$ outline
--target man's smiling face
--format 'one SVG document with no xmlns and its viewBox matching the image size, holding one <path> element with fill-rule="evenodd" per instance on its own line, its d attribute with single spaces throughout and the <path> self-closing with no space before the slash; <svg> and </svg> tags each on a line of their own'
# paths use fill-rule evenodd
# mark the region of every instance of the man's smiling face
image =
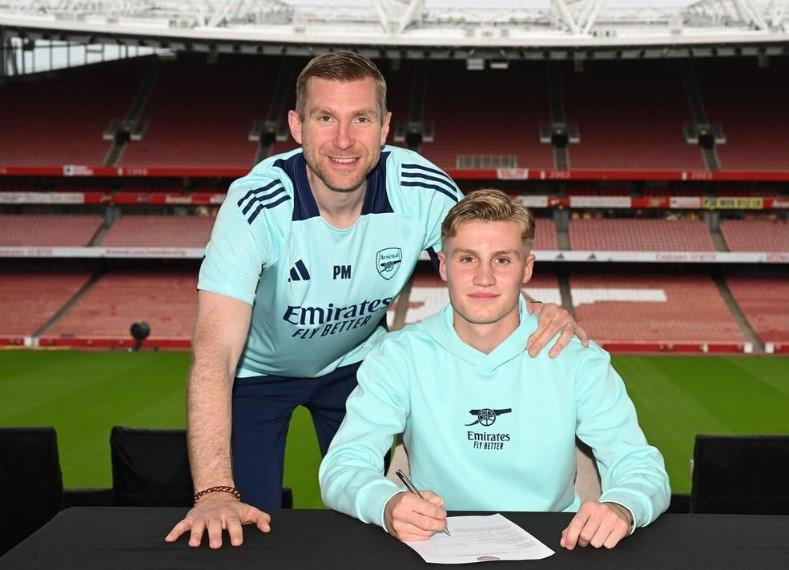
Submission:
<svg viewBox="0 0 789 570">
<path fill-rule="evenodd" d="M 290 130 L 295 140 L 302 145 L 310 182 L 314 192 L 323 193 L 327 190 L 335 192 L 347 193 L 364 188 L 367 176 L 377 163 L 389 130 L 390 112 L 381 118 L 375 81 L 371 77 L 358 81 L 342 82 L 314 77 L 309 79 L 303 117 L 292 111 L 289 115 Z"/>
</svg>

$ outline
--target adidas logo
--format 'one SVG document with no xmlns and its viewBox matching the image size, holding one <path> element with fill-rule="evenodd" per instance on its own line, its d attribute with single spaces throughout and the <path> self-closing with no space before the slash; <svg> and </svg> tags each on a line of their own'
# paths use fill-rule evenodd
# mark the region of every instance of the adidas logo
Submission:
<svg viewBox="0 0 789 570">
<path fill-rule="evenodd" d="M 310 274 L 302 260 L 298 260 L 290 270 L 290 277 L 288 280 L 289 282 L 298 281 L 303 281 L 310 280 Z"/>
</svg>

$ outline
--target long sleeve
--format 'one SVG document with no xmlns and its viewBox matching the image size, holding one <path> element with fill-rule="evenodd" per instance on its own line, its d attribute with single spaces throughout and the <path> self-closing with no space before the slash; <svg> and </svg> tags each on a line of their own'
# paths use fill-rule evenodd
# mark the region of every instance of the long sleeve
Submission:
<svg viewBox="0 0 789 570">
<path fill-rule="evenodd" d="M 347 411 L 346 416 L 321 465 L 319 472 L 320 487 L 323 500 L 328 507 L 355 517 L 363 521 L 384 527 L 383 512 L 387 501 L 402 489 L 383 475 L 383 457 L 392 444 L 393 437 L 403 431 L 408 413 L 408 392 L 391 358 L 386 358 L 379 347 L 367 356 L 357 374 L 359 384 L 349 397 L 346 404 Z"/>
<path fill-rule="evenodd" d="M 608 354 L 595 347 L 586 350 L 579 362 L 576 389 L 578 412 L 577 436 L 593 448 L 600 471 L 603 492 L 599 501 L 618 503 L 628 508 L 633 515 L 633 529 L 644 526 L 655 520 L 668 506 L 670 499 L 670 487 L 662 456 L 657 449 L 649 445 L 638 423 L 635 407 L 628 396 L 622 379 L 611 366 Z"/>
</svg>

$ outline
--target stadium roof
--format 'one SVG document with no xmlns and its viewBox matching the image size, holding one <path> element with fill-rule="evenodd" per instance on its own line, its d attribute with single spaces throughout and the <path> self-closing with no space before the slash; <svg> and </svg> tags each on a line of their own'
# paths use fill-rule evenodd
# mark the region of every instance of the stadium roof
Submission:
<svg viewBox="0 0 789 570">
<path fill-rule="evenodd" d="M 340 0 L 332 5 L 311 0 L 0 0 L 0 31 L 7 37 L 148 46 L 180 50 L 306 55 L 339 47 L 355 48 L 381 57 L 487 59 L 610 57 L 622 58 L 759 54 L 764 55 L 789 55 L 789 16 L 786 12 L 787 0 L 650 0 L 536 0 L 501 2 L 494 0 Z"/>
</svg>

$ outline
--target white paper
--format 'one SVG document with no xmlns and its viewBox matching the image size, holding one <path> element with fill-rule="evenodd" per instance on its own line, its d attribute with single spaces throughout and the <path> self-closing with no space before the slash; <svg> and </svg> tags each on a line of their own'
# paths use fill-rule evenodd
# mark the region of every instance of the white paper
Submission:
<svg viewBox="0 0 789 570">
<path fill-rule="evenodd" d="M 448 517 L 448 526 L 451 537 L 440 531 L 425 541 L 414 541 L 405 543 L 419 554 L 427 563 L 448 564 L 473 563 L 495 560 L 528 560 L 545 558 L 552 555 L 553 551 L 520 527 L 510 521 L 500 514 L 481 516 L 464 516 Z"/>
</svg>

